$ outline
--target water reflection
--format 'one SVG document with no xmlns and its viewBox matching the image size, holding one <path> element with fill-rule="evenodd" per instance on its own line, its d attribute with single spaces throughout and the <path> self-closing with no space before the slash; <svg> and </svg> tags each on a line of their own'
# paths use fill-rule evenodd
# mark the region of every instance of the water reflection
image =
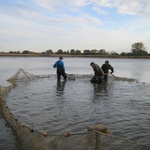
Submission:
<svg viewBox="0 0 150 150">
<path fill-rule="evenodd" d="M 104 81 L 104 82 L 101 83 L 103 84 L 92 83 L 93 89 L 93 98 L 92 99 L 93 101 L 102 100 L 108 99 L 108 83 Z"/>
<path fill-rule="evenodd" d="M 62 81 L 58 80 L 57 83 L 57 91 L 64 91 L 66 82 L 66 80 Z"/>
<path fill-rule="evenodd" d="M 112 133 L 112 134 L 131 139 L 144 144 L 150 145 L 150 106 L 150 87 L 149 83 L 150 69 L 150 59 L 110 59 L 115 69 L 114 75 L 122 77 L 138 79 L 139 81 L 143 81 L 147 84 L 133 83 L 134 84 L 124 81 L 108 80 L 108 83 L 104 83 L 100 85 L 90 83 L 89 79 L 80 79 L 73 81 L 62 81 L 58 82 L 52 78 L 53 79 L 41 79 L 31 82 L 27 85 L 24 84 L 17 90 L 17 87 L 7 94 L 7 102 L 12 111 L 20 120 L 24 122 L 27 120 L 36 124 L 36 129 L 55 133 L 60 133 L 67 128 L 71 131 L 79 131 L 84 130 L 88 125 L 95 124 L 108 124 Z M 0 85 L 8 86 L 6 80 L 10 77 L 20 68 L 22 68 L 26 71 L 33 74 L 55 74 L 55 69 L 49 69 L 49 65 L 54 62 L 55 58 L 16 58 L 4 57 L 0 59 L 1 64 L 0 69 Z M 80 74 L 91 74 L 91 69 L 88 62 L 101 62 L 105 61 L 105 58 L 66 58 L 67 73 Z M 8 143 L 14 141 L 16 137 L 12 137 L 12 131 L 3 125 L 3 118 L 0 122 L 1 132 L 0 136 L 5 138 L 5 145 L 9 150 L 14 148 L 13 144 Z M 41 66 L 39 69 L 39 61 Z M 13 65 L 9 66 L 13 63 Z M 69 63 L 74 62 L 76 63 Z"/>
<path fill-rule="evenodd" d="M 56 96 L 60 98 L 63 98 L 63 96 L 65 92 L 65 90 L 66 80 L 60 81 L 62 80 L 58 80 L 57 82 L 56 89 Z"/>
</svg>

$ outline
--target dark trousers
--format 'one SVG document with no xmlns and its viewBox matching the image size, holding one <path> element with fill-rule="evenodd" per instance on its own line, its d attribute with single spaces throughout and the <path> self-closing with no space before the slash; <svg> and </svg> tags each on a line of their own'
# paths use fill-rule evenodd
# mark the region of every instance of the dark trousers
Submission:
<svg viewBox="0 0 150 150">
<path fill-rule="evenodd" d="M 100 83 L 101 85 L 102 81 L 102 77 L 98 76 L 97 77 L 95 76 L 91 78 L 93 79 L 89 80 L 93 83 Z"/>
<path fill-rule="evenodd" d="M 62 75 L 65 81 L 67 79 L 67 77 L 66 73 L 57 73 L 57 79 L 60 80 L 61 78 Z"/>
<path fill-rule="evenodd" d="M 107 81 L 108 79 L 108 75 L 105 74 L 103 80 Z"/>
<path fill-rule="evenodd" d="M 57 69 L 57 79 L 60 80 L 61 78 L 62 75 L 65 81 L 67 78 L 67 74 L 66 74 L 64 69 L 58 66 Z"/>
</svg>

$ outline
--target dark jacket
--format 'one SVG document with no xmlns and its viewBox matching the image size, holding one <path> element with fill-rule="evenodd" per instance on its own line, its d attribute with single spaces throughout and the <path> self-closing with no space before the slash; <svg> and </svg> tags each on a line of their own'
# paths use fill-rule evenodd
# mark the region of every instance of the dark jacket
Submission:
<svg viewBox="0 0 150 150">
<path fill-rule="evenodd" d="M 110 69 L 112 74 L 114 72 L 114 68 L 109 64 L 103 64 L 102 67 L 101 67 L 104 73 L 108 73 L 108 69 L 109 71 Z"/>
</svg>

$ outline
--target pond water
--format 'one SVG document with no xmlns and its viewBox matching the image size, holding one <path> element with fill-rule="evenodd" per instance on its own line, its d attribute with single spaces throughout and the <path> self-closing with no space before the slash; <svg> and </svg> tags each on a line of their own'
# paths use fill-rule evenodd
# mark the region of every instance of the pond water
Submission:
<svg viewBox="0 0 150 150">
<path fill-rule="evenodd" d="M 108 125 L 112 134 L 118 136 L 133 140 L 142 144 L 149 145 L 150 141 L 150 98 L 150 83 L 149 79 L 150 73 L 150 59 L 108 59 L 115 70 L 115 76 L 138 79 L 140 82 L 132 82 L 115 80 L 111 75 L 109 80 L 100 85 L 90 83 L 90 78 L 78 78 L 75 80 L 57 82 L 56 77 L 48 78 L 44 78 L 36 79 L 30 82 L 19 83 L 17 87 L 8 93 L 6 97 L 6 102 L 11 110 L 20 121 L 25 123 L 36 130 L 49 132 L 49 134 L 58 135 L 67 130 L 73 133 L 86 132 L 87 126 L 95 124 L 104 124 Z M 7 57 L 2 59 L 6 64 L 0 69 L 2 77 L 1 85 L 7 85 L 6 79 L 7 79 L 16 72 L 19 68 L 23 68 L 24 70 L 34 74 L 55 74 L 55 69 L 52 68 L 52 64 L 58 59 L 56 58 L 12 58 L 8 59 Z M 89 64 L 93 61 L 101 66 L 105 59 L 95 58 L 64 58 L 67 73 L 80 74 L 91 74 L 93 71 Z M 9 67 L 8 64 L 12 64 L 13 67 Z M 13 139 L 13 134 L 9 132 L 12 137 Z"/>
</svg>

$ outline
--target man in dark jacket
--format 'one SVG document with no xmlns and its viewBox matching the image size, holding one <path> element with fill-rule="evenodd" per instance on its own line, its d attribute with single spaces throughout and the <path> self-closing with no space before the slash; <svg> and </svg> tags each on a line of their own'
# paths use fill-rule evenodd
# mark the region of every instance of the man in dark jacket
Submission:
<svg viewBox="0 0 150 150">
<path fill-rule="evenodd" d="M 94 75 L 91 80 L 91 82 L 97 83 L 101 83 L 102 81 L 102 77 L 103 79 L 104 74 L 103 70 L 99 67 L 99 65 L 93 62 L 91 62 L 90 65 L 93 69 L 94 73 Z"/>
<path fill-rule="evenodd" d="M 102 69 L 105 74 L 103 79 L 106 81 L 108 80 L 108 71 L 111 70 L 111 75 L 114 71 L 114 68 L 110 65 L 108 59 L 107 61 L 106 59 L 105 64 L 103 64 L 101 68 L 102 68 Z"/>
<path fill-rule="evenodd" d="M 65 80 L 66 78 L 67 80 L 67 74 L 66 76 L 64 62 L 62 61 L 63 59 L 63 57 L 59 57 L 59 60 L 55 62 L 56 63 L 52 66 L 55 68 L 57 68 L 57 79 L 60 80 L 61 76 L 63 76 Z"/>
</svg>

